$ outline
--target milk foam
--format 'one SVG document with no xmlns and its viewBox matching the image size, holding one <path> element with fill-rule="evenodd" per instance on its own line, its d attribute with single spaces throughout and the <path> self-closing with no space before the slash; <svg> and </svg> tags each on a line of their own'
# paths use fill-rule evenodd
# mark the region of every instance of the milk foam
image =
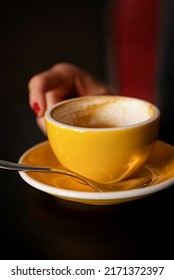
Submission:
<svg viewBox="0 0 174 280">
<path fill-rule="evenodd" d="M 80 127 L 107 128 L 116 127 L 120 127 L 132 125 L 143 122 L 147 120 L 155 114 L 153 106 L 148 103 L 136 99 L 116 97 L 108 96 L 102 97 L 96 97 L 86 98 L 78 100 L 75 99 L 70 102 L 64 104 L 52 111 L 52 117 L 57 121 L 66 124 Z"/>
</svg>

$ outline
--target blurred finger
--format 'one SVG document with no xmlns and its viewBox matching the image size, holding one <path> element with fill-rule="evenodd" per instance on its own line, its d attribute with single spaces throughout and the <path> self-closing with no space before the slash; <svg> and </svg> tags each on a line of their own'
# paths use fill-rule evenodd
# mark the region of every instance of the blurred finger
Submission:
<svg viewBox="0 0 174 280">
<path fill-rule="evenodd" d="M 46 101 L 46 94 L 52 90 L 53 92 L 55 88 L 58 88 L 63 85 L 63 83 L 61 75 L 59 76 L 57 72 L 53 69 L 51 69 L 35 76 L 30 80 L 29 85 L 29 102 L 32 109 L 33 109 L 34 104 L 38 104 L 37 105 L 39 109 L 38 112 L 38 116 L 43 116 L 47 106 Z M 58 98 L 58 93 L 57 91 L 57 97 L 55 98 Z"/>
<path fill-rule="evenodd" d="M 43 133 L 46 135 L 46 128 L 45 121 L 44 117 L 40 117 L 38 118 L 37 116 L 36 120 L 37 124 Z"/>
</svg>

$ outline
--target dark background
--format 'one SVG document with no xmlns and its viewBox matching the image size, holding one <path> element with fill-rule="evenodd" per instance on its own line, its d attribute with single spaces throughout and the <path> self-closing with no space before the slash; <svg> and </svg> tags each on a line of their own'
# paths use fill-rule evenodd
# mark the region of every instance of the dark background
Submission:
<svg viewBox="0 0 174 280">
<path fill-rule="evenodd" d="M 0 259 L 170 259 L 174 258 L 173 200 L 174 194 L 174 188 L 167 189 L 144 199 L 119 205 L 101 206 L 86 205 L 61 200 L 48 195 L 29 186 L 19 177 L 18 173 L 0 170 L 0 237 L 1 242 Z M 103 10 L 105 6 L 105 1 L 100 0 L 66 1 L 42 1 L 14 2 L 6 1 L 0 4 L 1 11 L 0 24 L 0 34 L 1 38 L 0 51 L 0 123 L 0 158 L 17 161 L 24 151 L 35 144 L 46 139 L 35 123 L 35 118 L 28 105 L 28 94 L 27 83 L 34 74 L 47 69 L 57 62 L 69 62 L 74 63 L 84 68 L 101 80 L 106 80 L 106 63 L 105 40 L 103 33 L 105 26 L 103 18 Z M 164 135 L 165 140 L 173 143 L 171 138 Z"/>
<path fill-rule="evenodd" d="M 8 127 L 6 122 L 1 122 L 1 152 L 3 157 L 13 160 L 17 160 L 25 148 L 45 138 L 35 125 L 35 120 L 33 112 L 31 112 L 28 103 L 28 82 L 32 76 L 51 67 L 56 63 L 63 62 L 67 62 L 75 64 L 87 70 L 99 79 L 105 81 L 106 77 L 105 66 L 105 42 L 103 30 L 104 28 L 104 9 L 106 4 L 104 0 L 98 0 L 94 1 L 90 0 L 81 1 L 77 0 L 70 1 L 66 0 L 62 1 L 32 1 L 24 2 L 18 1 L 12 2 L 8 0 L 0 3 L 0 86 L 0 98 L 2 119 L 8 120 Z M 18 137 L 18 143 L 13 143 L 11 139 L 14 135 Z M 20 129 L 16 129 L 16 122 L 20 122 Z M 16 145 L 21 149 L 17 152 Z M 35 130 L 31 129 L 31 126 L 35 126 Z M 27 112 L 30 115 L 27 121 Z M 24 146 L 23 150 L 21 147 L 21 142 Z M 21 116 L 17 115 L 21 110 Z M 7 111 L 3 112 L 7 106 Z"/>
<path fill-rule="evenodd" d="M 103 27 L 103 10 L 106 2 L 102 0 L 86 0 L 82 1 L 76 0 L 70 1 L 66 0 L 62 1 L 42 1 L 12 2 L 7 0 L 1 4 L 1 15 L 0 19 L 1 35 L 0 53 L 1 57 L 1 73 L 0 77 L 1 87 L 1 96 L 12 98 L 18 98 L 22 101 L 27 101 L 27 83 L 32 76 L 37 73 L 47 69 L 56 63 L 61 62 L 68 62 L 76 64 L 93 74 L 100 79 L 105 79 L 105 57 Z"/>
</svg>

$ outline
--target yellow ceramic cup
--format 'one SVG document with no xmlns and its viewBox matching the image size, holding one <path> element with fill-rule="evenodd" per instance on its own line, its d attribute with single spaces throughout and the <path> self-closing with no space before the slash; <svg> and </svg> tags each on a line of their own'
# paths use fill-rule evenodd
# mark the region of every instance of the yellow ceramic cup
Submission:
<svg viewBox="0 0 174 280">
<path fill-rule="evenodd" d="M 158 135 L 160 113 L 157 107 L 152 104 L 140 99 L 117 96 L 94 96 L 90 97 L 81 97 L 59 102 L 46 112 L 45 117 L 48 138 L 53 151 L 60 163 L 66 168 L 96 181 L 107 183 L 124 179 L 134 174 L 138 169 L 144 165 L 151 153 Z"/>
</svg>

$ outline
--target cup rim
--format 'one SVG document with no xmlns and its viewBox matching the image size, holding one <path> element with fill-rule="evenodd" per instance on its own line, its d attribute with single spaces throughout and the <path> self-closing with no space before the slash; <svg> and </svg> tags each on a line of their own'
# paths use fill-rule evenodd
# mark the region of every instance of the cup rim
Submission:
<svg viewBox="0 0 174 280">
<path fill-rule="evenodd" d="M 49 122 L 57 126 L 68 129 L 82 131 L 98 131 L 96 132 L 105 131 L 117 131 L 129 129 L 143 126 L 149 124 L 147 123 L 151 123 L 159 118 L 160 118 L 160 111 L 158 107 L 152 103 L 143 99 L 132 97 L 116 95 L 115 96 L 116 97 L 122 98 L 125 99 L 131 99 L 140 101 L 152 106 L 155 112 L 155 114 L 151 117 L 144 121 L 134 124 L 124 126 L 116 127 L 103 128 L 83 127 L 77 126 L 66 124 L 65 124 L 54 119 L 51 115 L 52 111 L 56 108 L 64 104 L 68 103 L 72 101 L 86 98 L 101 97 L 105 97 L 110 96 L 115 97 L 113 96 L 115 95 L 105 95 L 101 96 L 97 95 L 94 95 L 90 96 L 85 96 L 72 98 L 60 101 L 52 106 L 48 109 L 46 110 L 45 115 L 45 119 Z"/>
</svg>

